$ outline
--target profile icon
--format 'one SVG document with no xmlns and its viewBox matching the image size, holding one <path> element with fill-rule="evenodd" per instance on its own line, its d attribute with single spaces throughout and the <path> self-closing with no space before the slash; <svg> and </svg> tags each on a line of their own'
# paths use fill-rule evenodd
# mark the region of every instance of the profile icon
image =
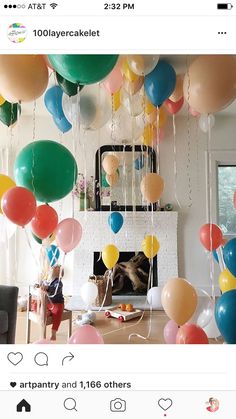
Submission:
<svg viewBox="0 0 236 419">
<path fill-rule="evenodd" d="M 19 23 L 12 23 L 8 28 L 8 33 L 7 31 L 8 38 L 11 42 L 16 43 L 23 43 L 27 36 L 27 29 L 23 24 Z"/>
<path fill-rule="evenodd" d="M 211 412 L 215 412 L 219 410 L 220 404 L 219 406 L 219 401 L 215 398 L 211 397 L 208 402 L 206 402 L 207 407 L 206 408 L 207 411 Z"/>
</svg>

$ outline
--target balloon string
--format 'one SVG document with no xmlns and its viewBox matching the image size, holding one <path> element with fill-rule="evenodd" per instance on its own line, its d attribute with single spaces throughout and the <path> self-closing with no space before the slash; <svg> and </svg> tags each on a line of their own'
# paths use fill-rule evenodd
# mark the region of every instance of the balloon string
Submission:
<svg viewBox="0 0 236 419">
<path fill-rule="evenodd" d="M 210 273 L 211 291 L 211 295 L 214 302 L 215 302 L 215 295 L 214 274 L 214 267 L 213 248 L 212 227 L 213 227 L 212 220 L 213 215 L 212 210 L 213 210 L 212 205 L 213 207 L 212 190 L 212 170 L 211 149 L 211 144 L 212 140 L 211 131 L 210 118 L 208 114 L 208 140 L 207 145 L 208 151 L 207 156 L 208 154 L 208 166 L 209 174 L 208 172 L 209 186 L 209 195 L 208 193 L 209 203 L 208 205 L 209 211 L 210 235 Z"/>
<path fill-rule="evenodd" d="M 40 269 L 40 265 L 38 260 L 33 250 L 30 240 L 28 232 L 26 228 L 27 227 L 23 227 L 23 229 L 25 233 L 27 243 L 30 249 L 35 262 L 37 267 L 38 267 L 39 271 Z"/>
<path fill-rule="evenodd" d="M 110 282 L 112 287 L 112 270 L 109 270 L 108 275 L 107 281 L 106 284 L 106 288 L 104 297 L 101 305 L 98 311 L 99 313 L 104 307 L 104 306 L 107 296 Z"/>
<path fill-rule="evenodd" d="M 176 126 L 175 115 L 173 115 L 173 120 L 172 118 L 173 124 L 173 144 L 174 162 L 174 193 L 175 199 L 179 208 L 181 208 L 181 206 L 180 202 L 178 198 L 177 185 L 178 174 L 177 173 L 177 155 L 176 138 Z"/>
</svg>

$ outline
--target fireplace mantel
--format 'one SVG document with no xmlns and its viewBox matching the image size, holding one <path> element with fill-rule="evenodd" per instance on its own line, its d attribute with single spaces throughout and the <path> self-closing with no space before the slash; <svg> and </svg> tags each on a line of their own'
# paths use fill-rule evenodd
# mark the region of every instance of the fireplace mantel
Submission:
<svg viewBox="0 0 236 419">
<path fill-rule="evenodd" d="M 116 245 L 120 251 L 140 251 L 143 239 L 146 234 L 155 234 L 160 242 L 160 249 L 158 253 L 158 261 L 157 265 L 158 275 L 158 284 L 163 285 L 169 278 L 178 276 L 177 238 L 177 226 L 178 212 L 153 212 L 153 217 L 151 212 L 123 212 L 124 222 L 123 226 L 118 234 L 113 234 L 108 224 L 109 212 L 89 212 L 77 212 L 76 217 L 82 225 L 83 233 L 81 241 L 74 253 L 74 287 L 73 292 L 77 295 L 82 284 L 87 281 L 89 276 L 93 273 L 93 260 L 94 252 L 101 252 L 105 245 L 112 243 Z"/>
</svg>

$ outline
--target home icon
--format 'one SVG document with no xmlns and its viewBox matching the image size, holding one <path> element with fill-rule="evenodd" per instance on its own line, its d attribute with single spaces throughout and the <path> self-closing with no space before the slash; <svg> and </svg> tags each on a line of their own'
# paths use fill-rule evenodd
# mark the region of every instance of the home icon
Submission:
<svg viewBox="0 0 236 419">
<path fill-rule="evenodd" d="M 16 411 L 19 412 L 31 412 L 31 405 L 24 399 L 22 399 L 18 404 L 16 408 Z"/>
</svg>

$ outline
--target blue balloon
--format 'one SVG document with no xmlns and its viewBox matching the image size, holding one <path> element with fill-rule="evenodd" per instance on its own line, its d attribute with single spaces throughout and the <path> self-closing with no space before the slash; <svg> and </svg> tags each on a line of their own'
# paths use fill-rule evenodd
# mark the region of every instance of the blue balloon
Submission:
<svg viewBox="0 0 236 419">
<path fill-rule="evenodd" d="M 236 238 L 229 240 L 225 245 L 223 249 L 223 256 L 225 264 L 227 268 L 232 274 L 232 275 L 236 276 Z"/>
<path fill-rule="evenodd" d="M 144 85 L 145 91 L 149 99 L 154 106 L 158 107 L 162 105 L 164 101 L 168 99 L 174 90 L 176 85 L 176 74 L 174 68 L 167 62 L 163 60 L 160 60 L 157 65 L 152 72 L 145 76 Z"/>
<path fill-rule="evenodd" d="M 124 222 L 122 214 L 121 214 L 118 212 L 114 212 L 110 214 L 108 219 L 108 223 L 112 230 L 115 234 L 119 232 L 123 225 L 123 221 Z"/>
<path fill-rule="evenodd" d="M 137 170 L 141 170 L 144 166 L 144 156 L 142 153 L 135 161 L 134 163 L 136 171 Z"/>
<path fill-rule="evenodd" d="M 52 267 L 57 264 L 60 255 L 60 251 L 59 249 L 56 245 L 52 245 L 46 249 L 48 260 L 49 258 L 50 266 Z"/>
<path fill-rule="evenodd" d="M 63 133 L 65 133 L 71 130 L 72 126 L 68 120 L 64 117 L 64 118 L 59 119 L 55 117 L 53 117 L 54 122 L 59 130 Z"/>
<path fill-rule="evenodd" d="M 226 343 L 231 344 L 236 344 L 236 289 L 225 292 L 221 297 L 220 297 L 216 304 L 215 311 L 215 316 L 217 325 Z"/>
</svg>

